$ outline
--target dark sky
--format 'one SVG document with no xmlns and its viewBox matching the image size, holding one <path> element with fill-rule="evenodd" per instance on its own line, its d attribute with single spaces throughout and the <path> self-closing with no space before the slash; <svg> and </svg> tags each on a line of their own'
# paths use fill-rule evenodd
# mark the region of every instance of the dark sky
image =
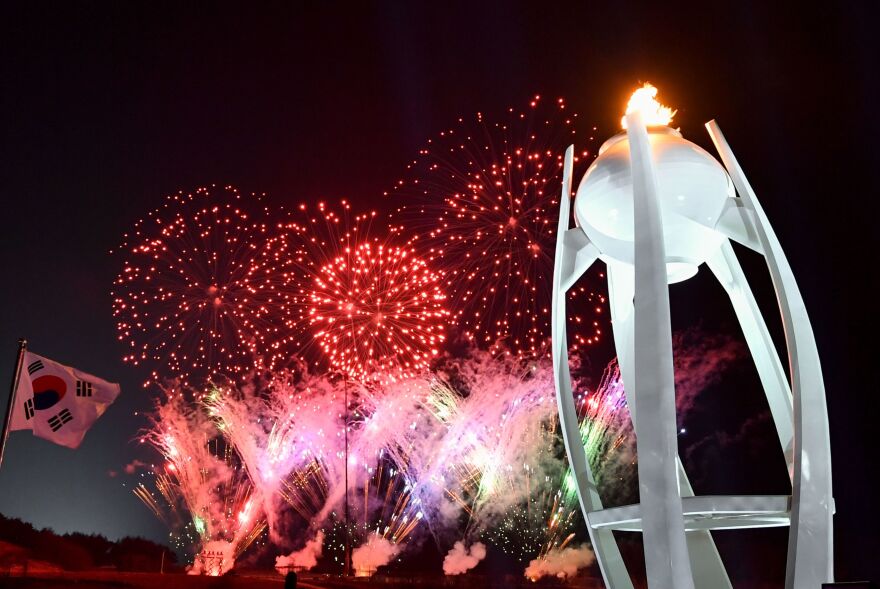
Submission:
<svg viewBox="0 0 880 589">
<path fill-rule="evenodd" d="M 132 414 L 152 404 L 136 373 L 120 363 L 108 290 L 121 261 L 107 253 L 142 214 L 158 205 L 166 193 L 210 183 L 233 183 L 244 191 L 265 191 L 280 201 L 342 196 L 371 207 L 427 138 L 462 114 L 520 105 L 529 95 L 565 96 L 571 108 L 603 128 L 614 131 L 627 95 L 639 81 L 650 80 L 679 111 L 676 122 L 691 140 L 710 146 L 701 124 L 716 117 L 762 201 L 793 266 L 812 317 L 826 379 L 834 456 L 837 568 L 845 579 L 880 577 L 874 483 L 876 411 L 868 408 L 878 390 L 874 357 L 877 231 L 873 214 L 878 196 L 878 35 L 866 3 L 850 2 L 817 10 L 762 1 L 702 2 L 700 8 L 617 0 L 613 2 L 475 2 L 459 4 L 376 3 L 260 4 L 261 10 L 211 3 L 3 3 L 0 9 L 0 196 L 3 204 L 0 375 L 11 375 L 17 337 L 27 335 L 34 351 L 123 384 L 123 394 L 75 453 L 22 433 L 12 433 L 0 477 L 0 512 L 59 530 L 96 531 L 112 537 L 137 533 L 161 540 L 167 533 L 121 482 L 107 475 L 138 455 L 130 441 L 144 422 Z"/>
</svg>

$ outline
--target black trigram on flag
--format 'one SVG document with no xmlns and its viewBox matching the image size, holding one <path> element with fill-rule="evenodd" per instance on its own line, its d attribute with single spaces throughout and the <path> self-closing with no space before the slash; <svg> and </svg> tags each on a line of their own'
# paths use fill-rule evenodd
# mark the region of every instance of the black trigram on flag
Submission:
<svg viewBox="0 0 880 589">
<path fill-rule="evenodd" d="M 73 419 L 73 417 L 69 410 L 65 408 L 56 415 L 49 419 L 48 423 L 53 432 L 56 432 L 67 423 Z"/>
<path fill-rule="evenodd" d="M 34 414 L 34 402 L 32 398 L 26 400 L 24 404 L 24 408 L 26 420 L 30 420 Z"/>
<path fill-rule="evenodd" d="M 76 397 L 92 397 L 93 387 L 92 383 L 84 381 L 77 380 L 76 385 Z"/>
<path fill-rule="evenodd" d="M 37 360 L 28 365 L 28 370 L 29 376 L 40 370 L 44 368 L 44 366 L 41 360 Z"/>
</svg>

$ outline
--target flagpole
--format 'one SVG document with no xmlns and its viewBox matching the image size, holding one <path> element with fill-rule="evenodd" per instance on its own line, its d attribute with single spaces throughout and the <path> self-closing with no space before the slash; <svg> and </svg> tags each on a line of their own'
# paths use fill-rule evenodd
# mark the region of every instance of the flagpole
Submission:
<svg viewBox="0 0 880 589">
<path fill-rule="evenodd" d="M 351 576 L 351 536 L 349 506 L 349 482 L 348 478 L 349 460 L 348 422 L 349 418 L 348 395 L 348 373 L 344 374 L 344 419 L 345 423 L 344 436 L 344 459 L 345 463 L 344 472 L 344 478 L 345 490 L 344 499 L 345 503 L 344 508 L 344 515 L 346 532 L 345 537 L 344 577 Z"/>
<path fill-rule="evenodd" d="M 22 367 L 27 346 L 27 342 L 25 338 L 20 338 L 18 341 L 19 345 L 11 387 L 4 416 L 2 431 L 0 435 L 0 467 L 2 465 L 9 429 L 10 422 L 13 409 L 15 396 L 18 386 Z"/>
</svg>

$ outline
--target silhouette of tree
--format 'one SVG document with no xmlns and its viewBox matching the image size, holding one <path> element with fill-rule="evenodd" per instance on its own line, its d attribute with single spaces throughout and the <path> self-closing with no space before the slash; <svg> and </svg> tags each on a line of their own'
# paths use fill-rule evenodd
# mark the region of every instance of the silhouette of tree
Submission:
<svg viewBox="0 0 880 589">
<path fill-rule="evenodd" d="M 6 517 L 0 514 L 0 540 L 21 549 L 12 548 L 0 555 L 4 568 L 16 563 L 7 560 L 25 559 L 47 561 L 67 570 L 80 570 L 103 566 L 111 566 L 124 571 L 158 571 L 164 554 L 165 570 L 171 570 L 177 562 L 177 556 L 167 547 L 142 538 L 127 537 L 114 542 L 101 535 L 77 533 L 59 535 L 47 527 L 38 531 L 30 524 L 19 519 Z"/>
</svg>

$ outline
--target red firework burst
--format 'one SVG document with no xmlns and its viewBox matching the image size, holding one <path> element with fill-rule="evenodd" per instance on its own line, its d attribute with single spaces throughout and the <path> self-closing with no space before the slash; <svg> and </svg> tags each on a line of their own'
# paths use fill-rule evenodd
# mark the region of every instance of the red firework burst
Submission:
<svg viewBox="0 0 880 589">
<path fill-rule="evenodd" d="M 367 241 L 346 249 L 343 254 L 322 266 L 315 277 L 309 296 L 310 301 L 309 318 L 319 342 L 331 365 L 348 374 L 361 379 L 392 373 L 397 370 L 410 373 L 426 367 L 430 358 L 438 353 L 438 348 L 445 338 L 443 326 L 447 313 L 442 306 L 445 298 L 439 288 L 438 277 L 409 248 L 385 245 L 377 241 Z"/>
<path fill-rule="evenodd" d="M 408 226 L 419 233 L 412 243 L 445 272 L 447 293 L 457 306 L 453 316 L 466 338 L 496 351 L 509 351 L 522 355 L 542 352 L 549 337 L 550 291 L 564 150 L 574 142 L 578 148 L 576 162 L 591 155 L 586 148 L 595 136 L 576 134 L 577 113 L 569 113 L 563 100 L 545 106 L 537 95 L 523 112 L 512 108 L 499 121 L 491 122 L 479 112 L 472 120 L 459 119 L 458 124 L 431 140 L 408 167 L 407 177 L 399 181 L 393 192 L 407 200 L 398 211 Z M 602 332 L 594 313 L 599 313 L 605 297 L 583 287 L 572 291 L 572 295 L 588 299 L 587 311 L 574 315 L 571 330 L 576 344 L 592 344 Z"/>
<path fill-rule="evenodd" d="M 314 212 L 302 205 L 294 220 L 282 225 L 280 234 L 272 240 L 266 252 L 274 260 L 284 260 L 283 274 L 291 300 L 290 336 L 284 342 L 284 346 L 298 339 L 301 344 L 300 353 L 307 355 L 312 342 L 321 350 L 321 358 L 337 371 L 360 381 L 385 382 L 412 375 L 425 368 L 445 340 L 445 327 L 449 314 L 444 305 L 446 298 L 441 287 L 442 277 L 431 269 L 427 261 L 419 257 L 411 246 L 394 244 L 400 233 L 392 228 L 387 239 L 370 236 L 374 213 L 350 217 L 350 205 L 343 200 L 341 215 L 321 203 Z"/>
<path fill-rule="evenodd" d="M 253 369 L 255 354 L 283 325 L 285 296 L 273 281 L 263 279 L 260 252 L 270 227 L 265 206 L 258 195 L 242 196 L 235 188 L 201 188 L 192 193 L 180 192 L 168 197 L 163 205 L 137 223 L 132 234 L 126 236 L 120 250 L 130 255 L 113 285 L 113 312 L 117 322 L 118 339 L 127 345 L 123 360 L 136 365 L 147 363 L 151 370 L 149 382 L 165 377 L 178 377 L 184 384 L 195 385 L 223 377 L 235 377 Z"/>
</svg>

